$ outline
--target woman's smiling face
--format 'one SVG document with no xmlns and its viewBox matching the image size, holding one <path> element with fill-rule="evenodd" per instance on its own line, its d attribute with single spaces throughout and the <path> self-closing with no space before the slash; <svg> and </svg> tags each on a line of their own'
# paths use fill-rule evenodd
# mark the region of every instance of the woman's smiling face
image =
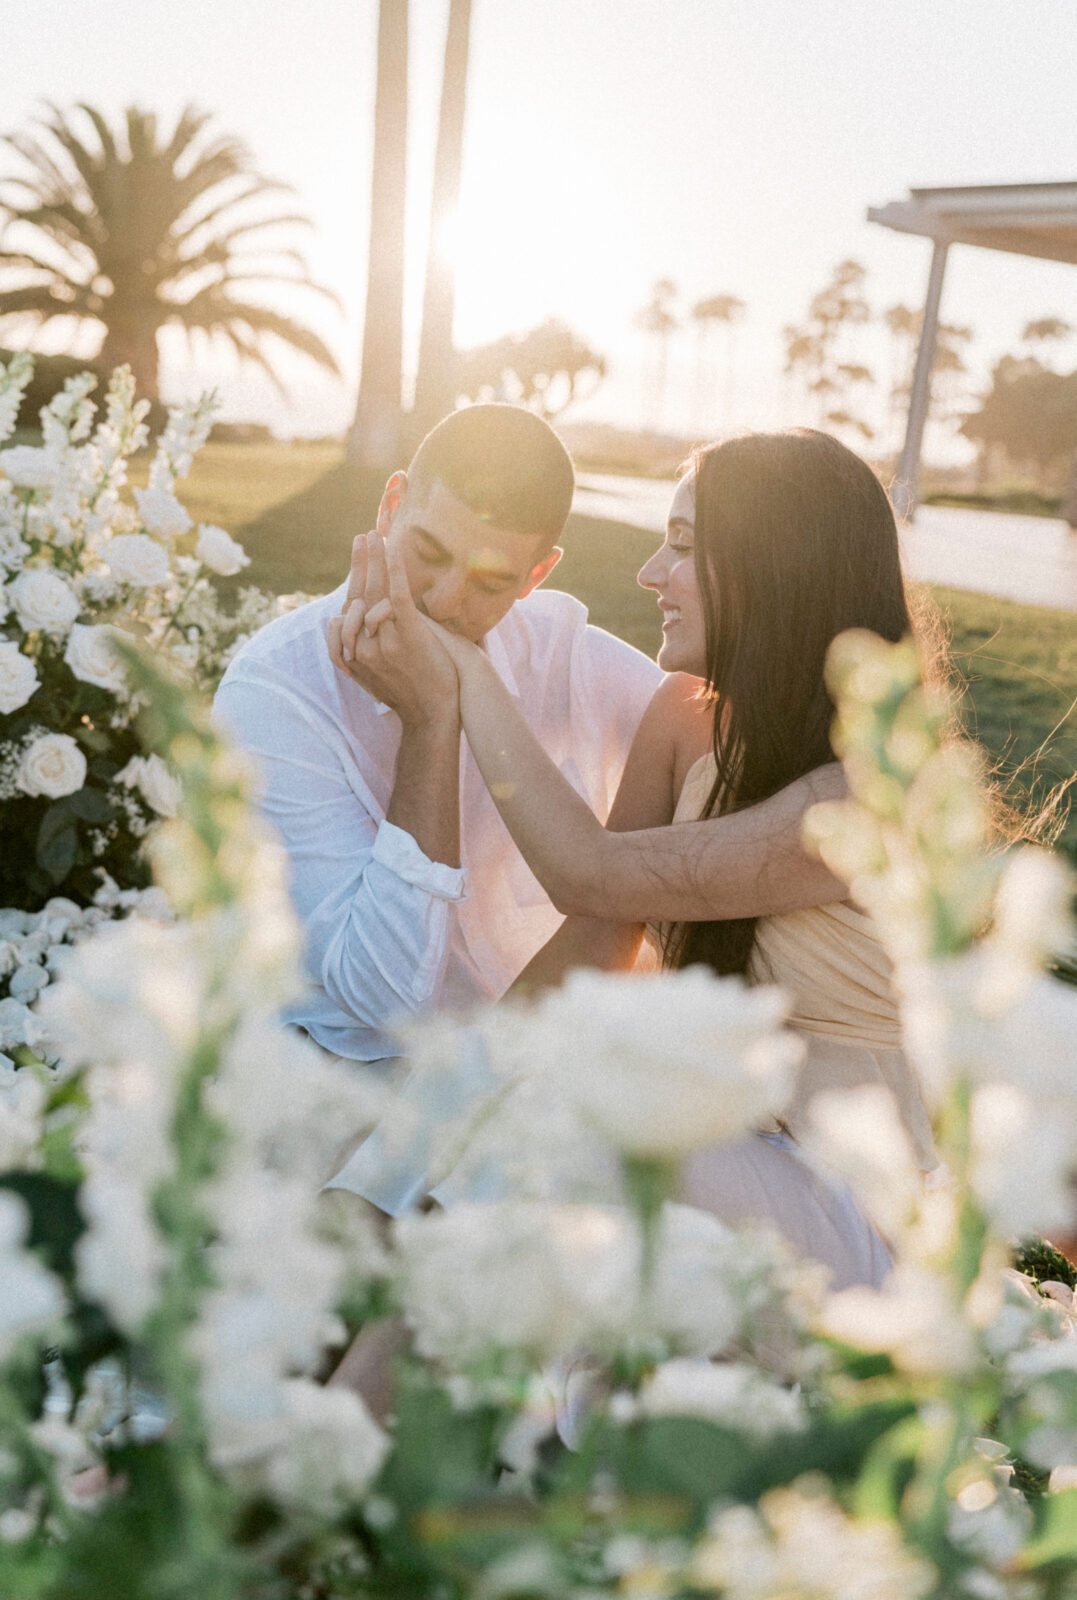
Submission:
<svg viewBox="0 0 1077 1600">
<path fill-rule="evenodd" d="M 655 591 L 663 618 L 663 643 L 657 657 L 658 664 L 665 672 L 683 672 L 698 676 L 706 676 L 706 627 L 696 568 L 694 545 L 695 509 L 695 478 L 687 473 L 677 486 L 668 515 L 666 541 L 638 573 L 639 585 Z"/>
</svg>

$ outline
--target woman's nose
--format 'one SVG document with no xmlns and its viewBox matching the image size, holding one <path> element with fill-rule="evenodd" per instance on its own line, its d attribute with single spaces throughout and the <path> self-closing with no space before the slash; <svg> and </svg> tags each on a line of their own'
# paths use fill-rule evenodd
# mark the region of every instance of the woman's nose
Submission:
<svg viewBox="0 0 1077 1600">
<path fill-rule="evenodd" d="M 657 589 L 660 585 L 664 571 L 660 551 L 654 554 L 644 565 L 637 575 L 637 584 L 646 589 Z"/>
</svg>

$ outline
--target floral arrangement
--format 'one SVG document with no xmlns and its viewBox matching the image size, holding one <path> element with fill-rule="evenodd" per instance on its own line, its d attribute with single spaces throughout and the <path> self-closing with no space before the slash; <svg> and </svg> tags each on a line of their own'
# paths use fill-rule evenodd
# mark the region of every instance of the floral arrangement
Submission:
<svg viewBox="0 0 1077 1600">
<path fill-rule="evenodd" d="M 43 443 L 0 448 L 0 802 L 5 807 L 5 849 L 0 867 L 0 904 L 35 911 L 59 889 L 84 906 L 92 902 L 104 872 L 123 888 L 145 885 L 148 873 L 139 847 L 156 820 L 176 815 L 177 780 L 158 751 L 146 748 L 138 732 L 139 693 L 132 689 L 116 640 L 134 636 L 192 688 L 208 693 L 243 639 L 286 605 L 252 588 L 241 591 L 234 610 L 224 609 L 210 577 L 237 574 L 249 561 L 241 546 L 219 527 L 193 524 L 175 491 L 209 432 L 214 410 L 212 395 L 171 412 L 150 466 L 148 486 L 127 493 L 130 459 L 147 444 L 146 401 L 136 401 L 129 371 L 120 368 L 110 382 L 101 417 L 88 396 L 96 381 L 90 373 L 71 379 L 40 415 Z M 0 446 L 10 437 L 33 369 L 32 357 L 17 354 L 0 372 Z"/>
<path fill-rule="evenodd" d="M 134 915 L 75 943 L 37 1007 L 61 1065 L 12 1061 L 0 1082 L 6 1172 L 0 1179 L 0 1591 L 25 1596 L 426 1597 L 430 1600 L 595 1600 L 599 1595 L 738 1600 L 1048 1600 L 1070 1593 L 1077 1564 L 1077 1315 L 1071 1282 L 1039 1282 L 1010 1268 L 1013 1236 L 1071 1218 L 1077 992 L 1043 975 L 1046 956 L 1072 936 L 1065 871 L 1036 849 L 991 860 L 977 774 L 941 739 L 942 711 L 923 693 L 912 650 L 853 635 L 835 645 L 831 670 L 852 797 L 811 819 L 822 850 L 874 910 L 900 972 L 909 1041 L 928 1089 L 942 1167 L 925 1188 L 888 1101 L 867 1090 L 820 1107 L 816 1151 L 845 1174 L 896 1244 L 900 1265 L 882 1289 L 832 1294 L 766 1234 L 738 1234 L 669 1199 L 679 1164 L 698 1145 L 737 1137 L 780 1102 L 794 1061 L 778 995 L 691 971 L 637 982 L 585 973 L 531 1009 L 499 1008 L 417 1032 L 411 1043 L 429 1084 L 483 1081 L 483 1110 L 445 1118 L 431 1155 L 457 1189 L 445 1212 L 403 1218 L 383 1241 L 347 1195 L 317 1194 L 337 1146 L 378 1112 L 331 1063 L 279 1029 L 273 1017 L 295 979 L 296 940 L 278 854 L 246 808 L 244 775 L 179 689 L 124 653 L 128 681 L 144 706 L 139 733 L 177 772 L 183 798 L 150 843 L 155 878 L 177 915 L 171 925 Z M 319 1381 L 355 1332 L 403 1318 L 412 1342 L 396 1362 L 390 1414 L 376 1420 L 355 1395 Z M 406 1115 L 386 1137 L 412 1138 Z"/>
</svg>

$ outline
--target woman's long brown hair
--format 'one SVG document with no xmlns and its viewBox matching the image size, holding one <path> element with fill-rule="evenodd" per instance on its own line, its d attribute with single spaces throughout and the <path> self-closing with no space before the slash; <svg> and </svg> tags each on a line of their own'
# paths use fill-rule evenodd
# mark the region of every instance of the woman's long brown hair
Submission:
<svg viewBox="0 0 1077 1600">
<path fill-rule="evenodd" d="M 913 628 L 901 573 L 896 525 L 886 493 L 868 465 L 831 436 L 808 429 L 788 433 L 747 435 L 701 449 L 689 464 L 695 480 L 695 559 L 705 619 L 708 688 L 714 699 L 714 752 L 718 772 L 702 816 L 724 815 L 767 799 L 808 772 L 833 760 L 829 736 L 835 710 L 824 681 L 824 660 L 831 641 L 847 628 L 866 628 L 893 642 Z M 755 940 L 756 918 L 675 924 L 665 936 L 665 963 L 676 967 L 703 962 L 722 974 L 747 972 Z"/>
</svg>

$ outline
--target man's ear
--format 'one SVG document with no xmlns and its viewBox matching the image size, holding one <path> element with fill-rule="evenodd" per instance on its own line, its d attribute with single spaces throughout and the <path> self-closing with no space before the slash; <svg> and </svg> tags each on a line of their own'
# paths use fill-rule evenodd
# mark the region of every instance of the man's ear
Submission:
<svg viewBox="0 0 1077 1600">
<path fill-rule="evenodd" d="M 381 498 L 376 524 L 377 532 L 384 537 L 388 534 L 394 517 L 407 490 L 408 484 L 407 473 L 399 469 L 389 478 Z"/>
<path fill-rule="evenodd" d="M 554 546 L 530 572 L 517 598 L 522 598 L 530 593 L 549 575 L 559 562 L 564 552 L 562 548 Z"/>
</svg>

